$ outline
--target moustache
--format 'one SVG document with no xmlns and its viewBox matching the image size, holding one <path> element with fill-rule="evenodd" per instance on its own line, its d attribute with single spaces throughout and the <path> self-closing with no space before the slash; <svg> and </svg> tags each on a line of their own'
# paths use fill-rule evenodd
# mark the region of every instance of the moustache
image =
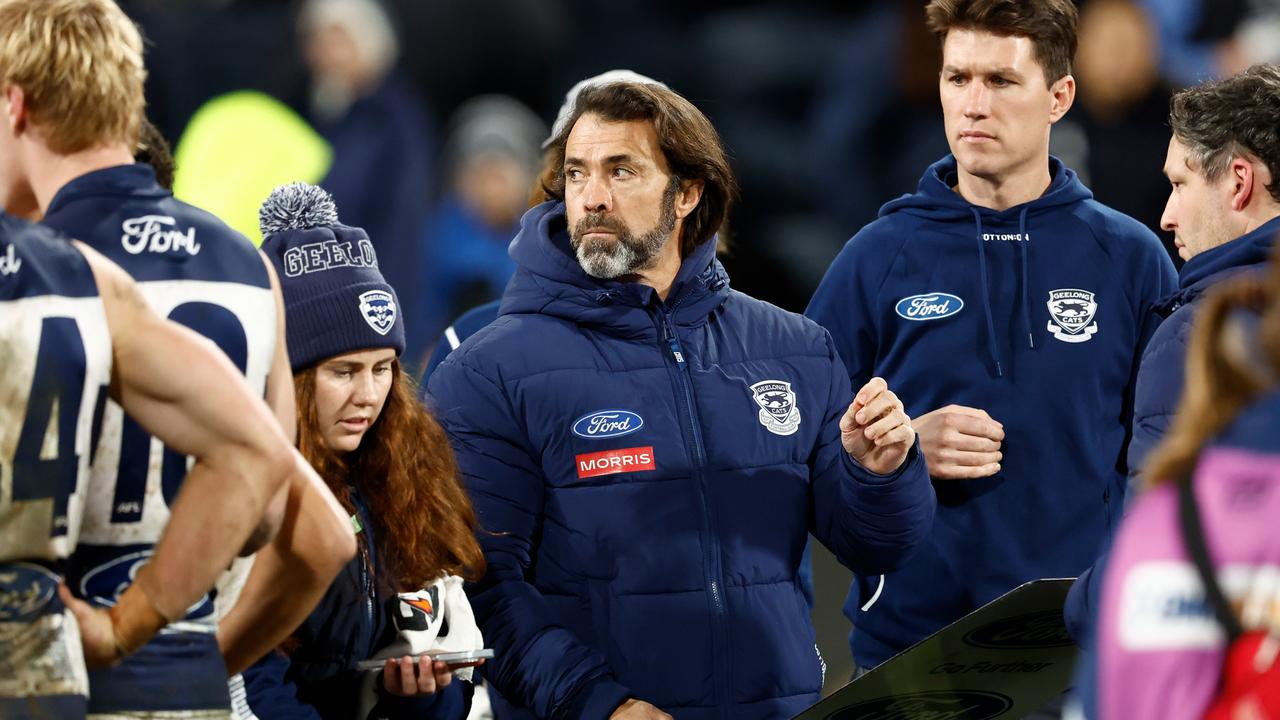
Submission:
<svg viewBox="0 0 1280 720">
<path fill-rule="evenodd" d="M 618 218 L 598 213 L 589 213 L 580 219 L 575 226 L 574 236 L 580 239 L 585 233 L 595 230 L 605 230 L 620 235 L 627 234 L 627 228 Z"/>
</svg>

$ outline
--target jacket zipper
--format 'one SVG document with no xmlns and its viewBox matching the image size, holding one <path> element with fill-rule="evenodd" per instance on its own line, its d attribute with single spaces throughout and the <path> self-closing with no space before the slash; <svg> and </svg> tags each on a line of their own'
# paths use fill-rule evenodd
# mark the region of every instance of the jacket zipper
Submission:
<svg viewBox="0 0 1280 720">
<path fill-rule="evenodd" d="M 704 567 L 709 585 L 712 609 L 713 635 L 713 663 L 725 668 L 731 659 L 727 649 L 726 611 L 723 590 L 720 542 L 708 500 L 708 490 L 705 477 L 706 455 L 694 398 L 691 378 L 681 345 L 674 331 L 673 314 L 679 305 L 678 301 L 660 316 L 665 343 L 677 370 L 676 376 L 680 391 L 678 398 L 682 405 L 687 447 L 691 448 L 691 467 L 698 486 L 704 526 L 708 542 L 704 547 Z M 731 702 L 728 677 L 713 670 L 720 717 L 725 717 Z"/>
<path fill-rule="evenodd" d="M 353 499 L 356 506 L 357 514 L 362 526 L 363 542 L 358 542 L 361 556 L 361 583 L 365 598 L 365 606 L 366 618 L 371 636 L 376 630 L 374 623 L 374 590 L 370 572 L 372 568 L 372 556 L 374 552 L 371 533 L 364 530 L 369 527 L 368 519 L 365 515 L 364 503 L 357 488 L 353 485 Z"/>
</svg>

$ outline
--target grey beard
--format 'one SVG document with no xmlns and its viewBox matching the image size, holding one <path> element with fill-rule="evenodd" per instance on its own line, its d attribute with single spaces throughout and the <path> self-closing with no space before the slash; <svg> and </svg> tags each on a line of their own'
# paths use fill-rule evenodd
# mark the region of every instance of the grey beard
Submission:
<svg viewBox="0 0 1280 720">
<path fill-rule="evenodd" d="M 600 279 L 612 279 L 655 267 L 659 253 L 667 240 L 667 234 L 662 233 L 660 228 L 656 228 L 635 239 L 628 233 L 619 235 L 613 243 L 592 243 L 574 242 L 575 254 L 580 264 L 588 275 Z"/>
<path fill-rule="evenodd" d="M 659 254 L 671 237 L 675 224 L 674 198 L 679 185 L 673 178 L 672 184 L 664 191 L 662 213 L 656 226 L 638 237 L 634 237 L 621 221 L 593 221 L 591 216 L 581 219 L 570 235 L 571 244 L 579 263 L 587 274 L 598 279 L 613 279 L 653 268 L 657 264 Z M 582 231 L 591 227 L 604 227 L 615 232 L 615 242 L 583 242 L 579 236 Z"/>
</svg>

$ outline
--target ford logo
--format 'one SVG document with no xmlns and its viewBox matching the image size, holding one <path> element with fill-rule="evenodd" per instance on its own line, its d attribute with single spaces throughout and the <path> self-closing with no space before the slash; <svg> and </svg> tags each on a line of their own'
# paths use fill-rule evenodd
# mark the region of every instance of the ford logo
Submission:
<svg viewBox="0 0 1280 720">
<path fill-rule="evenodd" d="M 28 622 L 44 614 L 53 598 L 60 580 L 56 574 L 41 566 L 22 562 L 0 564 L 0 622 Z"/>
<path fill-rule="evenodd" d="M 100 607 L 110 607 L 115 605 L 119 598 L 134 580 L 139 569 L 149 561 L 153 551 L 149 549 L 127 554 L 113 559 L 92 569 L 85 574 L 79 583 L 80 595 L 89 602 Z M 210 594 L 206 594 L 191 607 L 184 616 L 187 620 L 194 620 L 212 615 L 214 609 Z"/>
<path fill-rule="evenodd" d="M 623 410 L 603 410 L 590 413 L 582 417 L 575 422 L 572 429 L 574 434 L 584 438 L 593 439 L 601 439 L 618 437 L 632 433 L 643 427 L 644 421 L 638 414 Z"/>
<path fill-rule="evenodd" d="M 999 717 L 1013 707 L 1012 698 L 994 692 L 957 689 L 914 693 L 885 697 L 862 702 L 842 709 L 827 716 L 827 720 L 913 720 L 927 717 L 931 720 L 988 720 Z"/>
<path fill-rule="evenodd" d="M 964 637 L 965 643 L 976 647 L 996 649 L 1041 649 L 1071 646 L 1075 644 L 1065 629 L 1062 610 L 1050 610 L 1009 618 L 993 622 L 969 632 Z"/>
<path fill-rule="evenodd" d="M 961 311 L 964 306 L 963 300 L 958 296 L 946 293 L 937 292 L 910 296 L 902 299 L 895 305 L 895 312 L 904 319 L 914 321 L 923 321 L 939 319 L 954 315 Z"/>
</svg>

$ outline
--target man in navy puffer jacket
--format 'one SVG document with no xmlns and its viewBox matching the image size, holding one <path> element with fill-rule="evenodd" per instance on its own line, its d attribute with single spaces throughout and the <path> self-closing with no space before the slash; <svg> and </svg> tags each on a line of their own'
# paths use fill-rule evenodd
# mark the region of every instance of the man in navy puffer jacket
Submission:
<svg viewBox="0 0 1280 720">
<path fill-rule="evenodd" d="M 705 116 L 670 89 L 616 82 L 582 91 L 570 121 L 553 146 L 563 169 L 546 189 L 557 199 L 529 210 L 510 252 L 520 267 L 505 294 L 499 318 L 462 344 L 431 375 L 428 398 L 452 440 L 482 525 L 488 575 L 470 590 L 476 616 L 496 656 L 485 667 L 501 717 L 594 718 L 758 718 L 791 716 L 819 698 L 824 673 L 796 570 L 809 532 L 859 572 L 882 572 L 902 564 L 929 530 L 936 500 L 902 405 L 878 377 L 854 394 L 827 332 L 803 318 L 731 290 L 711 239 L 726 216 L 734 182 L 718 138 Z"/>
<path fill-rule="evenodd" d="M 1157 313 L 1163 320 L 1144 351 L 1137 377 L 1132 439 L 1128 452 L 1129 471 L 1135 481 L 1149 453 L 1160 443 L 1172 422 L 1182 395 L 1186 355 L 1198 303 L 1208 289 L 1241 272 L 1261 270 L 1280 231 L 1280 144 L 1274 130 L 1280 123 L 1280 65 L 1259 65 L 1237 75 L 1179 91 L 1172 99 L 1169 122 L 1173 132 L 1164 168 L 1172 188 L 1161 222 L 1164 229 L 1174 232 L 1179 254 L 1187 261 L 1179 273 L 1178 289 L 1157 303 Z M 1100 572 L 1096 568 L 1081 575 L 1069 596 L 1065 611 L 1069 629 L 1078 642 L 1087 643 L 1098 598 Z"/>
</svg>

